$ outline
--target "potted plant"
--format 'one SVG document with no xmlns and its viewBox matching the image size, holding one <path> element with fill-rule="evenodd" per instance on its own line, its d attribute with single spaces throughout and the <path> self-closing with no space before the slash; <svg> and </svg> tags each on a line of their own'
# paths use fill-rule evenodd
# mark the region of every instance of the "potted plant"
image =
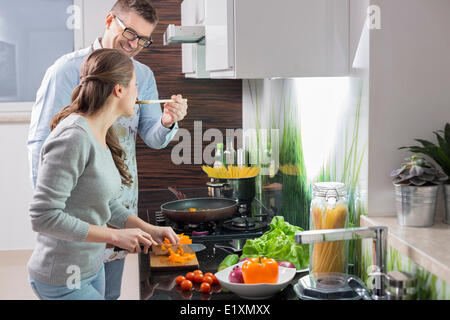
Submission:
<svg viewBox="0 0 450 320">
<path fill-rule="evenodd" d="M 421 146 L 417 146 L 403 147 L 399 149 L 408 149 L 412 152 L 422 154 L 428 156 L 436 162 L 441 168 L 444 173 L 448 176 L 450 176 L 450 125 L 448 122 L 445 126 L 444 130 L 440 130 L 432 132 L 436 135 L 438 144 L 435 144 L 426 140 L 418 139 L 415 140 L 421 144 Z M 446 180 L 444 186 L 445 214 L 444 222 L 450 225 L 450 180 Z"/>
<path fill-rule="evenodd" d="M 420 227 L 427 227 L 433 225 L 436 212 L 436 207 L 439 185 L 448 179 L 448 176 L 444 174 L 423 158 L 417 155 L 413 155 L 405 160 L 401 167 L 392 171 L 391 175 L 395 189 L 396 199 L 396 204 L 398 223 L 403 226 Z"/>
</svg>

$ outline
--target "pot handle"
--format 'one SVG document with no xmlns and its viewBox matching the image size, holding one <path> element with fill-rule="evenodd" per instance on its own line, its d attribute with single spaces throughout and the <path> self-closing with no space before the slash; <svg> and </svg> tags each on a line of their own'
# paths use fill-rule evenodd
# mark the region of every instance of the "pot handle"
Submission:
<svg viewBox="0 0 450 320">
<path fill-rule="evenodd" d="M 181 200 L 186 199 L 186 195 L 176 189 L 176 187 L 170 186 L 168 188 L 169 192 L 170 191 L 176 196 L 178 200 Z"/>
</svg>

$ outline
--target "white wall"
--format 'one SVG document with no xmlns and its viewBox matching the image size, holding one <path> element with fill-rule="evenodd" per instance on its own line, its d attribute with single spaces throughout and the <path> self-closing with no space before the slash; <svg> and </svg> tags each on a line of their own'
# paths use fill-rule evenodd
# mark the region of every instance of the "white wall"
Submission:
<svg viewBox="0 0 450 320">
<path fill-rule="evenodd" d="M 399 147 L 413 145 L 415 137 L 436 141 L 432 131 L 442 129 L 446 122 L 450 122 L 450 18 L 450 0 L 371 0 L 371 5 L 378 5 L 381 9 L 381 30 L 371 30 L 370 39 L 370 107 L 369 152 L 369 215 L 395 215 L 394 193 L 390 173 L 393 169 L 399 167 L 400 163 L 409 153 L 403 150 L 397 150 Z"/>
<path fill-rule="evenodd" d="M 1 152 L 0 163 L 0 250 L 34 249 L 36 234 L 32 231 L 28 211 L 29 205 L 32 198 L 32 192 L 31 183 L 29 178 L 28 155 L 26 147 L 29 123 L 4 123 L 0 124 L 0 148 Z M 95 38 L 103 35 L 105 16 L 116 0 L 77 0 L 73 3 L 81 7 L 81 19 L 83 24 L 81 30 L 83 34 L 81 38 L 84 42 L 77 42 L 77 48 L 83 48 L 89 45 Z M 4 103 L 3 108 L 9 111 L 14 111 L 14 107 Z M 12 113 L 0 113 L 0 118 L 8 118 Z M 31 103 L 28 103 L 23 111 L 31 109 Z M 46 46 L 47 50 L 55 52 L 55 48 Z M 18 113 L 19 117 L 30 115 L 26 113 Z M 33 78 L 36 72 L 31 69 Z M 30 45 L 36 44 L 31 40 Z M 64 54 L 59 52 L 58 57 Z M 39 47 L 37 51 L 44 49 Z M 13 113 L 12 117 L 17 116 Z"/>
<path fill-rule="evenodd" d="M 0 124 L 0 150 L 1 150 L 0 163 L 0 250 L 30 249 L 34 248 L 35 242 L 35 234 L 32 230 L 28 210 L 32 195 L 32 191 L 31 182 L 29 178 L 28 159 L 26 144 L 28 132 L 29 123 L 24 123 L 12 124 Z"/>
<path fill-rule="evenodd" d="M 73 3 L 81 9 L 81 18 L 82 20 L 81 29 L 76 31 L 75 37 L 77 38 L 75 45 L 76 50 L 82 49 L 92 44 L 97 37 L 102 37 L 105 29 L 105 19 L 110 10 L 116 2 L 116 0 L 75 0 Z M 76 32 L 80 31 L 80 33 Z"/>
</svg>

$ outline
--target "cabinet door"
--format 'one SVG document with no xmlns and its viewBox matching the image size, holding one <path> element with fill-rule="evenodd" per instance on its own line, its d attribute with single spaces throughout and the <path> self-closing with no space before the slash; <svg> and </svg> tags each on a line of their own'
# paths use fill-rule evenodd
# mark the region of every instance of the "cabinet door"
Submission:
<svg viewBox="0 0 450 320">
<path fill-rule="evenodd" d="M 188 44 L 182 44 L 182 71 L 186 77 L 198 78 L 209 77 L 209 73 L 205 73 L 205 49 L 204 45 L 187 43 Z M 204 0 L 184 0 L 181 5 L 181 26 L 195 26 L 204 24 L 205 16 Z"/>
<path fill-rule="evenodd" d="M 186 25 L 190 26 L 203 25 L 205 20 L 205 0 L 183 0 L 181 7 L 181 25 Z"/>
<path fill-rule="evenodd" d="M 235 16 L 235 74 L 237 78 L 303 77 L 328 76 L 344 76 L 348 74 L 349 0 L 287 0 L 283 1 L 263 0 L 235 0 Z"/>
<path fill-rule="evenodd" d="M 206 70 L 211 71 L 221 71 L 232 70 L 234 67 L 234 0 L 205 0 L 205 7 L 206 17 L 205 21 L 206 55 Z"/>
</svg>

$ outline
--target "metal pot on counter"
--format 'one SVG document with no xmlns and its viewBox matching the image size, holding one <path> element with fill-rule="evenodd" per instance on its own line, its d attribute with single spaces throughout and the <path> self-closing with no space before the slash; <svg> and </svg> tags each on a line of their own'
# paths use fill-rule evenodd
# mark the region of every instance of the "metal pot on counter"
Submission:
<svg viewBox="0 0 450 320">
<path fill-rule="evenodd" d="M 211 178 L 211 182 L 207 182 L 208 190 L 208 195 L 212 197 L 219 197 L 232 198 L 237 200 L 240 202 L 250 202 L 254 199 L 256 192 L 256 176 L 252 177 L 244 178 L 222 179 Z"/>
</svg>

